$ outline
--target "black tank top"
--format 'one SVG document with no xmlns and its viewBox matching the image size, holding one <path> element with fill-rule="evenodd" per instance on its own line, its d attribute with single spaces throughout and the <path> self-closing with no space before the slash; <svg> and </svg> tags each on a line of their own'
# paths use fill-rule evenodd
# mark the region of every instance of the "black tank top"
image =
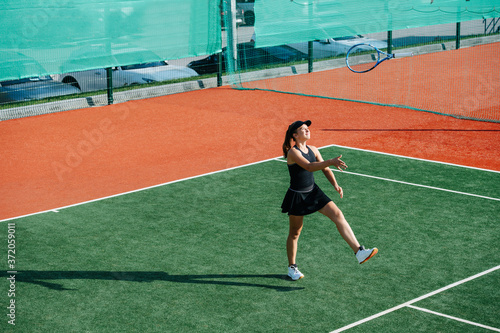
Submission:
<svg viewBox="0 0 500 333">
<path fill-rule="evenodd" d="M 290 189 L 294 191 L 301 192 L 307 192 L 313 189 L 314 185 L 314 178 L 313 173 L 306 170 L 297 164 L 295 163 L 288 166 L 290 177 Z M 297 146 L 292 147 L 299 150 L 304 157 L 310 162 L 315 162 L 316 160 L 314 153 L 307 145 L 308 152 L 307 154 L 303 153 Z"/>
</svg>

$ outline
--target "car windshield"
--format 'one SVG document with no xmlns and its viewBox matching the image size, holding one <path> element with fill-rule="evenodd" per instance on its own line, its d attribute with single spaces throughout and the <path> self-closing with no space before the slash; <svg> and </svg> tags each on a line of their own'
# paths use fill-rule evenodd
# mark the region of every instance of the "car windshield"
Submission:
<svg viewBox="0 0 500 333">
<path fill-rule="evenodd" d="M 168 65 L 163 61 L 156 61 L 158 62 L 154 62 L 139 64 L 137 64 L 125 66 L 121 66 L 122 69 L 125 70 L 129 70 L 146 68 L 163 66 Z"/>
<path fill-rule="evenodd" d="M 51 77 L 47 75 L 48 76 L 37 77 L 27 78 L 15 80 L 12 80 L 1 82 L 1 85 L 5 87 L 6 86 L 31 82 L 51 81 L 52 79 Z"/>
<path fill-rule="evenodd" d="M 336 38 L 333 39 L 335 40 L 349 40 L 354 39 L 361 38 L 364 36 L 358 35 L 356 36 L 347 36 Z"/>
</svg>

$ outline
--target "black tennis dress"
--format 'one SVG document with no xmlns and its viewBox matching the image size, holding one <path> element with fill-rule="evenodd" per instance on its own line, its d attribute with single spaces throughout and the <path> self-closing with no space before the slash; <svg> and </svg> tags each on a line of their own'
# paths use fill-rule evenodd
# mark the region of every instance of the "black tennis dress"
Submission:
<svg viewBox="0 0 500 333">
<path fill-rule="evenodd" d="M 290 177 L 290 186 L 286 194 L 281 207 L 283 213 L 287 213 L 290 215 L 302 216 L 314 213 L 322 208 L 332 200 L 315 184 L 313 173 L 304 169 L 296 163 L 288 166 Z M 300 151 L 305 158 L 310 162 L 315 162 L 316 159 L 313 151 L 307 146 L 308 152 L 307 154 L 303 153 L 296 145 L 291 149 L 296 149 Z"/>
</svg>

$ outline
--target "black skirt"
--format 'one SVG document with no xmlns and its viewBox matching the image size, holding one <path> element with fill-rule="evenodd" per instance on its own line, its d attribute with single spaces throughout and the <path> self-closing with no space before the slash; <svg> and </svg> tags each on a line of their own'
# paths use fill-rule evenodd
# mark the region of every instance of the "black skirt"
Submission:
<svg viewBox="0 0 500 333">
<path fill-rule="evenodd" d="M 290 215 L 302 216 L 314 213 L 322 208 L 332 200 L 315 184 L 312 190 L 308 192 L 299 192 L 289 189 L 286 194 L 281 207 L 282 209 L 282 213 L 287 213 Z"/>
</svg>

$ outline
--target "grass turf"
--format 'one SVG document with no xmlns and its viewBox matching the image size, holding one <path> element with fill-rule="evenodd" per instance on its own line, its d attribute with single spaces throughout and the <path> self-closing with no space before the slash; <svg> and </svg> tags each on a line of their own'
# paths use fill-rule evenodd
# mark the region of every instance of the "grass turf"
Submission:
<svg viewBox="0 0 500 333">
<path fill-rule="evenodd" d="M 47 332 L 184 332 L 248 332 L 288 332 L 292 331 L 327 332 L 400 304 L 500 264 L 490 247 L 500 241 L 497 225 L 500 208 L 500 202 L 346 174 L 335 173 L 346 194 L 342 201 L 321 174 L 316 174 L 316 181 L 342 209 L 360 242 L 369 247 L 377 246 L 381 250 L 375 258 L 360 266 L 332 223 L 319 213 L 307 217 L 299 243 L 297 262 L 305 278 L 294 283 L 286 278 L 286 255 L 284 247 L 288 228 L 287 217 L 278 209 L 288 184 L 286 165 L 278 160 L 263 163 L 185 181 L 110 199 L 15 220 L 16 234 L 16 328 L 9 326 L 6 317 L 0 324 L 2 331 Z M 325 158 L 342 153 L 352 172 L 372 175 L 500 198 L 499 174 L 482 171 L 331 147 L 321 150 Z M 415 305 L 500 328 L 498 316 L 498 271 L 422 301 Z M 416 332 L 476 329 L 468 325 L 407 308 L 402 309 L 354 328 L 354 332 L 398 332 L 403 327 Z M 7 223 L 3 221 L 1 242 L 6 245 Z M 4 292 L 3 305 L 9 301 Z"/>
</svg>

